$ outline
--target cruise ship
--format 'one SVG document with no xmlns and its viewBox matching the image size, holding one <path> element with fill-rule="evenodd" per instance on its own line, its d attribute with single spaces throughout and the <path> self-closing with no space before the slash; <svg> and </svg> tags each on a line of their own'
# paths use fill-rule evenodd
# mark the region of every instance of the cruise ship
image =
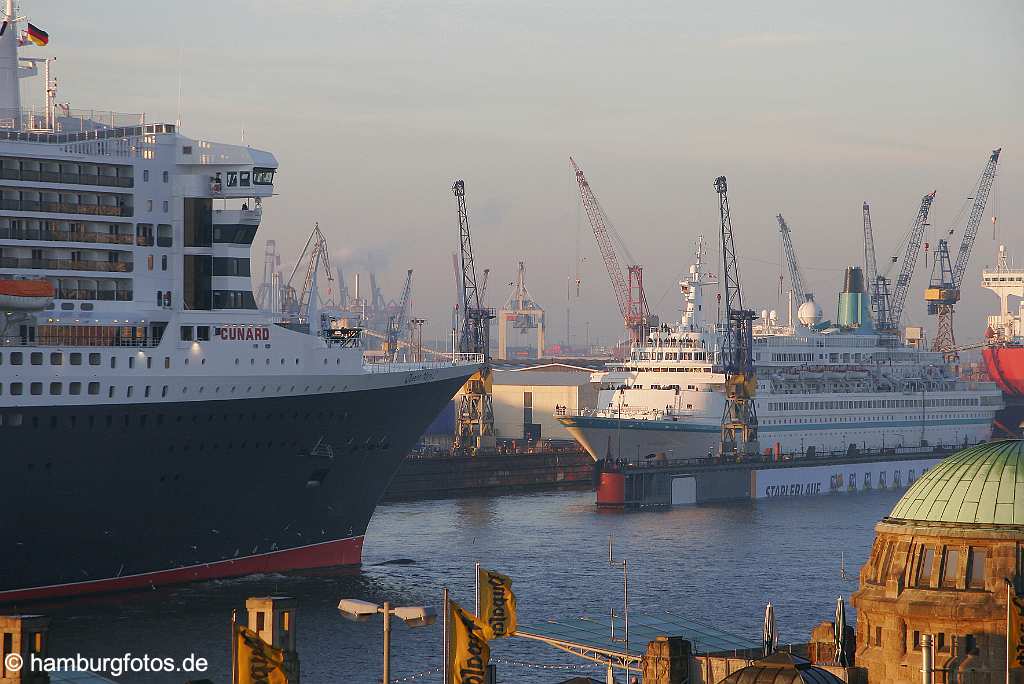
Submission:
<svg viewBox="0 0 1024 684">
<path fill-rule="evenodd" d="M 876 333 L 872 327 L 860 268 L 847 269 L 836 325 L 823 320 L 815 302 L 803 302 L 794 325 L 780 325 L 773 313 L 764 312 L 755 330 L 753 350 L 758 382 L 756 402 L 760 448 L 774 456 L 800 457 L 921 451 L 980 443 L 991 438 L 993 417 L 1004 403 L 995 383 L 962 381 L 940 354 L 905 344 L 895 336 Z M 718 456 L 725 376 L 720 363 L 721 334 L 705 309 L 704 291 L 713 283 L 703 269 L 704 249 L 701 241 L 687 279 L 681 282 L 684 310 L 679 324 L 655 328 L 641 344 L 632 346 L 628 359 L 592 376 L 601 385 L 597 406 L 557 418 L 594 459 L 614 458 L 639 463 L 646 457 L 708 459 Z"/>
<path fill-rule="evenodd" d="M 425 363 L 366 362 L 360 344 L 360 331 L 319 316 L 307 333 L 281 325 L 275 314 L 257 310 L 250 281 L 250 247 L 260 225 L 264 200 L 272 196 L 279 163 L 270 152 L 186 136 L 174 124 L 150 122 L 142 116 L 80 110 L 56 104 L 50 57 L 19 54 L 19 49 L 37 41 L 7 0 L 0 44 L 0 477 L 2 485 L 0 604 L 257 573 L 359 564 L 363 537 L 374 508 L 410 446 L 483 360 L 476 354 Z M 44 105 L 32 111 L 20 102 L 19 80 L 43 81 Z"/>
</svg>

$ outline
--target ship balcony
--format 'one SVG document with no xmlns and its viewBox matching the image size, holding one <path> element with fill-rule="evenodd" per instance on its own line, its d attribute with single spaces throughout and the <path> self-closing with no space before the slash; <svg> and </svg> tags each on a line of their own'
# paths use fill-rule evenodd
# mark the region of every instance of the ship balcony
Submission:
<svg viewBox="0 0 1024 684">
<path fill-rule="evenodd" d="M 7 187 L 0 189 L 0 210 L 11 211 L 38 212 L 130 217 L 134 214 L 130 195 L 121 195 L 102 193 L 80 192 L 59 192 L 48 190 L 31 190 Z"/>
<path fill-rule="evenodd" d="M 10 257 L 0 257 L 0 267 L 6 268 L 83 271 L 110 272 L 128 273 L 133 271 L 133 263 L 128 261 L 93 260 L 75 259 L 46 259 Z"/>
<path fill-rule="evenodd" d="M 129 188 L 134 187 L 133 170 L 131 166 L 24 158 L 4 157 L 0 163 L 0 179 L 31 182 L 89 185 L 106 187 Z"/>
<path fill-rule="evenodd" d="M 124 234 L 82 230 L 66 230 L 31 227 L 18 228 L 8 225 L 4 226 L 4 220 L 0 218 L 0 239 L 48 241 L 74 242 L 104 244 L 131 245 L 135 243 L 135 237 L 130 234 Z"/>
</svg>

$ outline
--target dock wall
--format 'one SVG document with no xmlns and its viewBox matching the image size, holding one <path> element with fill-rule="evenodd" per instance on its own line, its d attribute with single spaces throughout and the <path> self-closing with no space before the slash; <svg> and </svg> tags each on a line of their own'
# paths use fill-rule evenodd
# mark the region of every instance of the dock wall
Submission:
<svg viewBox="0 0 1024 684">
<path fill-rule="evenodd" d="M 473 495 L 502 494 L 523 491 L 564 488 L 589 489 L 594 485 L 594 461 L 585 450 L 575 450 L 483 455 L 472 457 L 409 457 L 402 464 L 385 493 L 384 500 L 389 501 L 450 498 Z"/>
</svg>

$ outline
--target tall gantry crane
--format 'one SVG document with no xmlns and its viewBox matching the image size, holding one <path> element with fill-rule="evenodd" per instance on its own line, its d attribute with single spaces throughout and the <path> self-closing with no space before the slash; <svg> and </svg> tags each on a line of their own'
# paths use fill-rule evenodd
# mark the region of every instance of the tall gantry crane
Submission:
<svg viewBox="0 0 1024 684">
<path fill-rule="evenodd" d="M 631 343 L 643 340 L 646 334 L 645 330 L 652 320 L 643 287 L 642 267 L 635 263 L 624 244 L 614 230 L 614 226 L 601 206 L 584 174 L 571 156 L 570 162 L 578 184 L 582 203 L 592 228 L 615 294 L 617 304 L 625 326 L 629 332 Z M 612 234 L 616 235 L 629 261 L 627 272 L 628 282 L 624 275 L 611 239 Z"/>
<path fill-rule="evenodd" d="M 388 355 L 389 360 L 393 361 L 398 349 L 399 337 L 404 330 L 408 313 L 412 283 L 413 269 L 409 269 L 405 279 L 400 301 L 396 312 L 389 317 L 386 334 L 385 351 Z"/>
<path fill-rule="evenodd" d="M 721 437 L 720 454 L 724 457 L 739 457 L 758 453 L 758 423 L 755 401 L 757 382 L 753 356 L 753 342 L 752 329 L 756 313 L 743 307 L 735 244 L 727 191 L 726 176 L 718 176 L 714 182 L 714 187 L 719 196 L 721 248 L 723 259 L 721 286 L 724 296 L 726 323 L 723 350 L 723 362 L 726 378 L 726 401 L 721 424 Z"/>
<path fill-rule="evenodd" d="M 789 227 L 782 215 L 778 214 L 777 219 L 789 270 L 791 287 L 801 299 L 801 301 L 814 302 L 814 294 L 804 288 L 802 272 L 799 266 Z"/>
<path fill-rule="evenodd" d="M 878 273 L 871 217 L 869 204 L 865 201 L 862 206 L 863 218 L 864 248 L 864 265 L 872 316 L 875 326 L 880 329 L 885 328 L 888 320 L 891 295 L 889 288 L 889 280 Z"/>
<path fill-rule="evenodd" d="M 459 352 L 483 354 L 484 362 L 480 370 L 469 379 L 461 390 L 456 420 L 456 431 L 453 447 L 456 452 L 474 454 L 482 450 L 493 448 L 495 443 L 492 395 L 492 370 L 490 366 L 489 333 L 491 319 L 495 317 L 494 310 L 484 306 L 481 292 L 478 287 L 463 180 L 457 180 L 452 187 L 457 203 L 460 243 L 461 285 L 459 289 L 461 296 L 461 329 L 459 335 Z"/>
<path fill-rule="evenodd" d="M 911 226 L 909 238 L 899 276 L 896 281 L 889 308 L 884 321 L 876 321 L 876 327 L 885 332 L 897 333 L 903 309 L 922 243 L 924 231 L 928 224 L 928 215 L 937 192 L 933 191 L 923 197 L 917 214 Z"/>
<path fill-rule="evenodd" d="M 943 352 L 947 359 L 952 361 L 958 357 L 953 326 L 954 306 L 960 299 L 960 289 L 972 249 L 995 177 L 1001 148 L 992 151 L 982 171 L 973 195 L 973 206 L 967 221 L 955 264 L 951 264 L 947 240 L 939 240 L 936 251 L 931 281 L 925 292 L 928 314 L 938 316 L 937 329 L 931 350 Z"/>
</svg>

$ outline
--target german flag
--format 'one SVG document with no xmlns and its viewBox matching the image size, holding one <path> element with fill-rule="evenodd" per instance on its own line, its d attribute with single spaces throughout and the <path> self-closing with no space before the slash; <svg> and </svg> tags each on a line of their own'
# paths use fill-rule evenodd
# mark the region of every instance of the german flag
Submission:
<svg viewBox="0 0 1024 684">
<path fill-rule="evenodd" d="M 37 27 L 31 23 L 27 23 L 26 37 L 38 46 L 44 46 L 48 44 L 49 40 L 49 34 L 45 31 Z"/>
</svg>

